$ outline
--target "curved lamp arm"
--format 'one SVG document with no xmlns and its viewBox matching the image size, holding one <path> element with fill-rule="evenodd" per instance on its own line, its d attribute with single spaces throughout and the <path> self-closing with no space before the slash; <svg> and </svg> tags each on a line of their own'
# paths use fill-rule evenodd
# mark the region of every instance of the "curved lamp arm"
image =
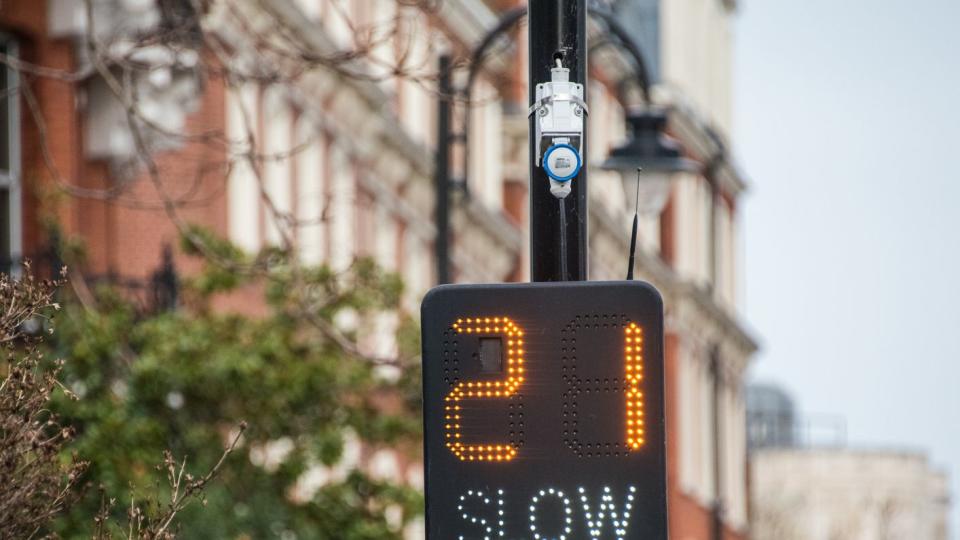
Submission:
<svg viewBox="0 0 960 540">
<path fill-rule="evenodd" d="M 648 106 L 652 104 L 651 93 L 651 83 L 648 69 L 641 50 L 634 40 L 630 36 L 630 34 L 617 19 L 614 13 L 605 9 L 594 8 L 588 11 L 588 15 L 594 16 L 603 21 L 606 25 L 608 29 L 618 40 L 623 49 L 627 51 L 634 61 L 636 66 L 636 76 L 645 102 Z"/>
<path fill-rule="evenodd" d="M 471 54 L 466 85 L 462 90 L 464 98 L 465 108 L 462 133 L 458 137 L 465 142 L 470 132 L 470 121 L 469 106 L 472 101 L 473 88 L 475 81 L 483 66 L 484 57 L 497 39 L 527 15 L 527 6 L 519 6 L 507 11 L 500 19 L 496 26 L 489 31 Z M 610 33 L 616 37 L 622 47 L 632 58 L 636 67 L 636 77 L 645 103 L 652 104 L 649 71 L 640 48 L 630 36 L 630 32 L 618 21 L 615 14 L 607 9 L 594 7 L 587 14 L 603 21 Z M 463 144 L 462 161 L 463 173 L 462 188 L 469 195 L 467 180 L 470 144 Z"/>
</svg>

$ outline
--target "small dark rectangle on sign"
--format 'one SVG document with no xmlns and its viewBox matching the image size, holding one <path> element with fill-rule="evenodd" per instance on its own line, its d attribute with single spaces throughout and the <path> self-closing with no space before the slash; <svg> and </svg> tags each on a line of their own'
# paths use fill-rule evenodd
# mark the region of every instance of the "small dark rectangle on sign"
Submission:
<svg viewBox="0 0 960 540">
<path fill-rule="evenodd" d="M 499 338 L 480 338 L 479 356 L 481 367 L 481 371 L 485 373 L 498 373 L 502 372 L 502 340 Z"/>
</svg>

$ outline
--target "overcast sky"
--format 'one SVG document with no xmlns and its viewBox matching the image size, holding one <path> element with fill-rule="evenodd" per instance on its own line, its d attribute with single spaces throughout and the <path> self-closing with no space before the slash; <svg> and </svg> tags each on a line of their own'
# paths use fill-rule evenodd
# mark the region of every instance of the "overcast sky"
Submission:
<svg viewBox="0 0 960 540">
<path fill-rule="evenodd" d="M 779 382 L 792 393 L 802 411 L 838 414 L 847 420 L 850 443 L 855 446 L 913 448 L 929 452 L 934 463 L 950 470 L 955 500 L 960 498 L 960 169 L 960 0 L 743 0 L 736 31 L 736 151 L 752 184 L 743 213 L 746 317 L 764 346 L 752 369 L 754 380 Z M 960 512 L 952 515 L 953 538 L 959 538 Z"/>
</svg>

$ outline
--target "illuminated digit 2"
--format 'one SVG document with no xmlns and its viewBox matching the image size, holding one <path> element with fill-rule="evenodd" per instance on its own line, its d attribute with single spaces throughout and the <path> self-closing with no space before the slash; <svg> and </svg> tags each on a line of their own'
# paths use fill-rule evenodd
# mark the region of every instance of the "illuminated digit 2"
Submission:
<svg viewBox="0 0 960 540">
<path fill-rule="evenodd" d="M 444 399 L 445 415 L 445 432 L 446 446 L 462 461 L 509 461 L 516 457 L 519 448 L 513 443 L 508 444 L 470 443 L 462 441 L 462 428 L 461 423 L 462 401 L 469 398 L 486 399 L 508 398 L 515 395 L 524 380 L 524 366 L 523 331 L 510 319 L 504 317 L 460 318 L 451 326 L 456 333 L 481 336 L 500 336 L 506 343 L 506 379 L 494 381 L 458 381 Z"/>
<path fill-rule="evenodd" d="M 627 446 L 629 450 L 636 450 L 642 447 L 644 443 L 644 422 L 643 395 L 641 389 L 641 383 L 643 376 L 643 340 L 642 329 L 632 321 L 625 329 L 625 365 L 626 421 L 626 430 Z"/>
</svg>

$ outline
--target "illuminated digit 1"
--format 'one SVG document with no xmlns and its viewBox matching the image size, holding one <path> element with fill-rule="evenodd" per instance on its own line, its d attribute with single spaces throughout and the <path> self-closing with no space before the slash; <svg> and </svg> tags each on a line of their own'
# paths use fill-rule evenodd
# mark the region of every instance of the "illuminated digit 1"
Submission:
<svg viewBox="0 0 960 540">
<path fill-rule="evenodd" d="M 480 335 L 500 335 L 506 342 L 506 351 L 507 377 L 500 381 L 476 381 L 458 382 L 445 398 L 445 429 L 446 445 L 461 461 L 508 461 L 517 456 L 518 448 L 513 444 L 469 444 L 462 441 L 461 416 L 461 402 L 468 398 L 508 398 L 516 394 L 519 387 L 524 382 L 523 331 L 506 317 L 478 318 L 459 319 L 451 326 L 457 334 Z"/>
<path fill-rule="evenodd" d="M 644 445 L 644 422 L 643 395 L 641 389 L 641 383 L 643 376 L 643 342 L 642 329 L 632 322 L 625 328 L 625 362 L 626 424 L 627 446 L 629 450 L 637 450 Z"/>
</svg>

